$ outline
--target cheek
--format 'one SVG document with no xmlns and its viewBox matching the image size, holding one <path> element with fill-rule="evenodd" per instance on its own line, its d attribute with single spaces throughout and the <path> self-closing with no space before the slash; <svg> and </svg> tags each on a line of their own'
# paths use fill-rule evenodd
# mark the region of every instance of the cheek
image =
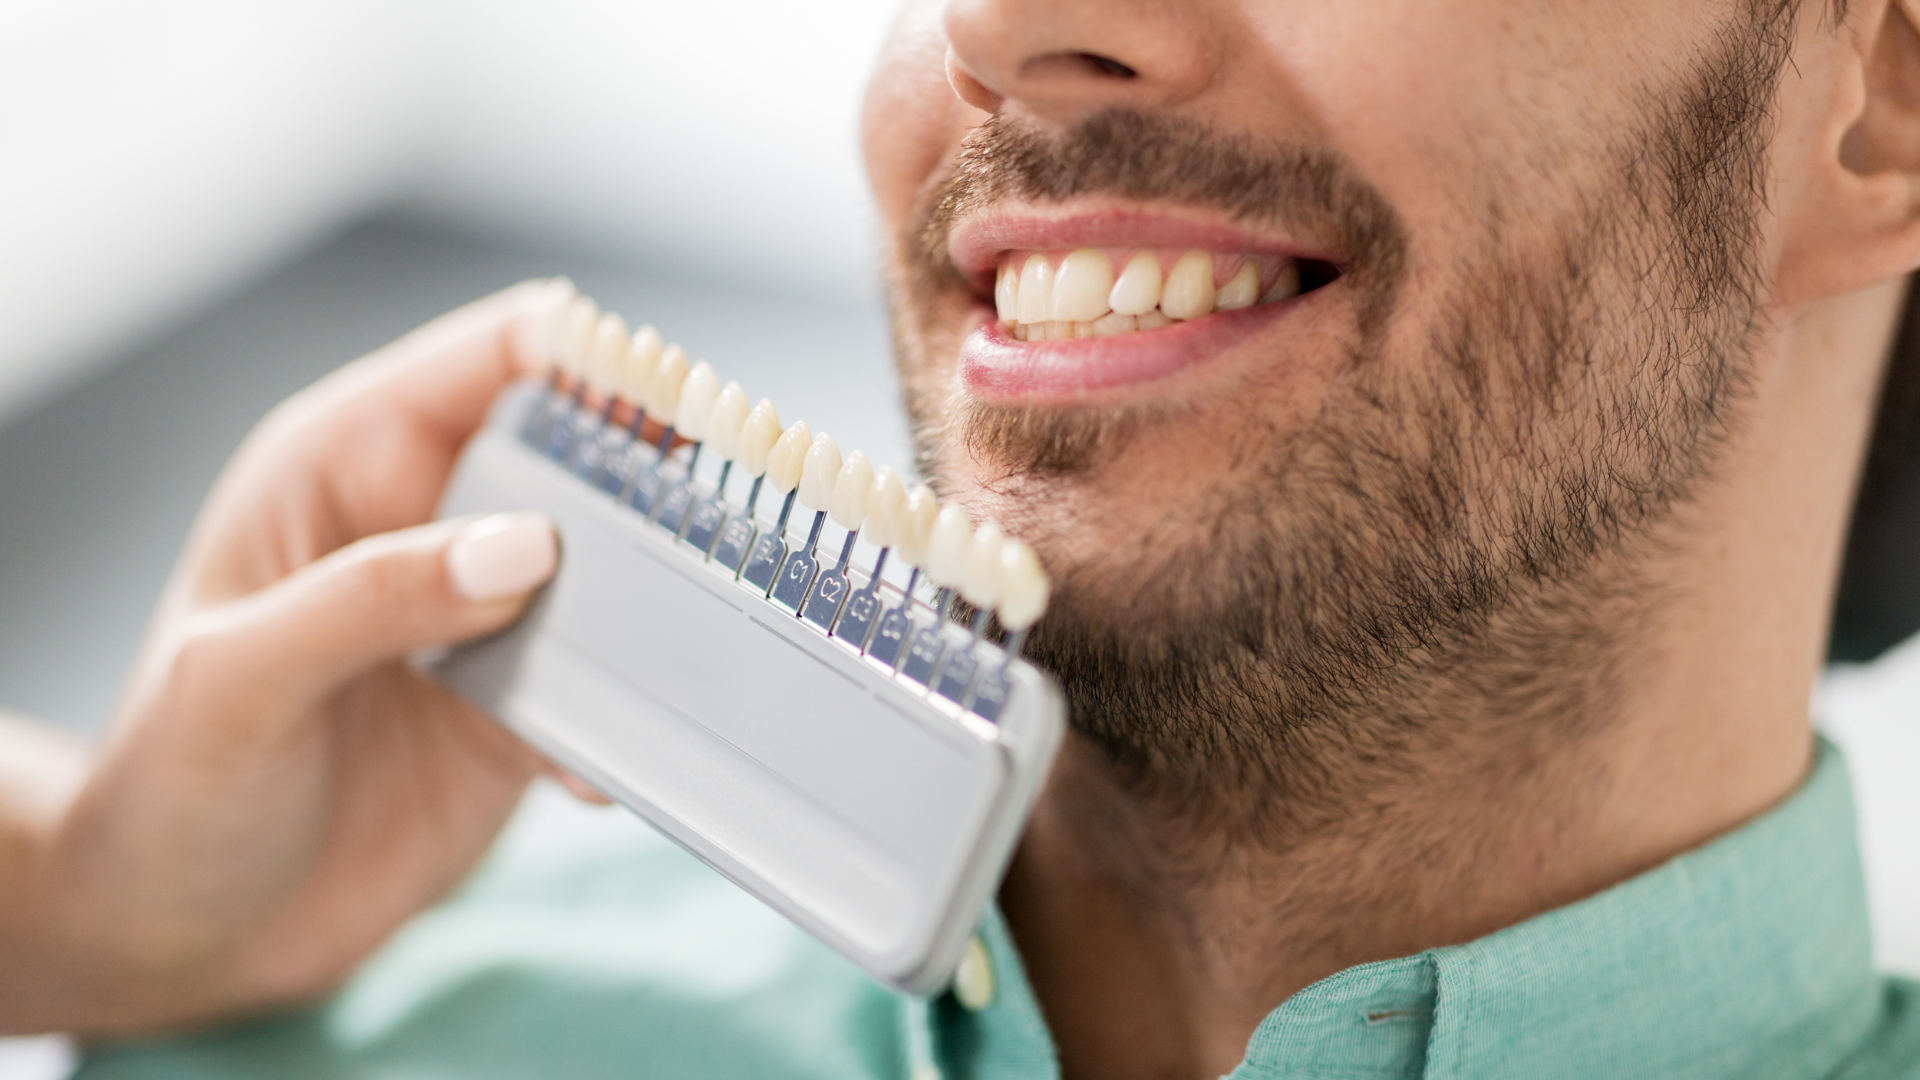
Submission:
<svg viewBox="0 0 1920 1080">
<path fill-rule="evenodd" d="M 947 45 L 940 23 L 938 3 L 920 1 L 905 7 L 887 38 L 867 89 L 862 116 L 862 146 L 868 177 L 887 236 L 893 236 L 914 210 L 917 197 L 932 176 L 941 175 L 967 132 L 987 116 L 959 101 L 947 81 L 944 67 Z"/>
</svg>

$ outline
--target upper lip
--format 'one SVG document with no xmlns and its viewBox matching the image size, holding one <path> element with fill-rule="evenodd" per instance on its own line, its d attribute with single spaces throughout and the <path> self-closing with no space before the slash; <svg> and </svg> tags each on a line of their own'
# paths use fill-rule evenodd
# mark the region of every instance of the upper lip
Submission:
<svg viewBox="0 0 1920 1080">
<path fill-rule="evenodd" d="M 1340 263 L 1338 256 L 1311 248 L 1298 240 L 1257 232 L 1224 220 L 1220 215 L 1185 207 L 1154 207 L 1131 203 L 1079 201 L 1057 207 L 999 205 L 962 218 L 948 233 L 948 257 L 978 295 L 991 298 L 999 256 L 1008 251 L 1050 251 L 1083 248 L 1159 248 L 1278 255 Z"/>
</svg>

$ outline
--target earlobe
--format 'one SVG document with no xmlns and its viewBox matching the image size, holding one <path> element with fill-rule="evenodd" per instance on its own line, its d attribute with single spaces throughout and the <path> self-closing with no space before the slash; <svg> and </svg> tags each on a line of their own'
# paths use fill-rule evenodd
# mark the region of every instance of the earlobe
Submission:
<svg viewBox="0 0 1920 1080">
<path fill-rule="evenodd" d="M 1798 212 L 1791 215 L 1776 287 L 1779 298 L 1790 305 L 1852 291 L 1920 268 L 1920 0 L 1889 0 L 1857 11 L 1851 25 L 1834 30 L 1836 53 L 1828 122 L 1809 148 L 1817 157 L 1800 194 Z"/>
</svg>

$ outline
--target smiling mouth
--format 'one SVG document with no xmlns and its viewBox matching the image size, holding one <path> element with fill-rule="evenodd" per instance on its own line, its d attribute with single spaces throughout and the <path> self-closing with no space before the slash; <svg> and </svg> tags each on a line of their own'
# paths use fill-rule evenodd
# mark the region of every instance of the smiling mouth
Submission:
<svg viewBox="0 0 1920 1080">
<path fill-rule="evenodd" d="M 1225 312 L 1285 301 L 1322 287 L 1340 275 L 1330 262 L 1273 254 L 1241 254 L 1171 249 L 1080 248 L 1069 251 L 1005 251 L 997 259 L 993 302 L 1002 331 L 1014 340 L 1027 342 L 1110 337 L 1159 329 Z"/>
</svg>

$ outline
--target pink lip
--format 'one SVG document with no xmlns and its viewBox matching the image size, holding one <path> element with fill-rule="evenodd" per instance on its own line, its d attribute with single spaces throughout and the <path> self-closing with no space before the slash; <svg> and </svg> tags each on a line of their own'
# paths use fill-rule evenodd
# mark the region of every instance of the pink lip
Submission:
<svg viewBox="0 0 1920 1080">
<path fill-rule="evenodd" d="M 1167 378 L 1208 362 L 1284 318 L 1315 292 L 1288 300 L 1210 315 L 1192 322 L 1103 338 L 1023 342 L 1009 336 L 987 307 L 981 323 L 964 339 L 959 356 L 959 373 L 967 392 L 989 400 L 1077 399 L 1100 391 Z"/>
<path fill-rule="evenodd" d="M 948 256 L 981 298 L 991 297 L 998 257 L 1006 251 L 1052 251 L 1082 248 L 1153 248 L 1196 249 L 1227 253 L 1282 255 L 1341 264 L 1338 258 L 1291 240 L 1261 235 L 1223 222 L 1194 216 L 1193 212 L 1146 211 L 1117 205 L 1050 214 L 1026 210 L 986 211 L 963 220 L 952 229 L 948 239 Z"/>
</svg>

